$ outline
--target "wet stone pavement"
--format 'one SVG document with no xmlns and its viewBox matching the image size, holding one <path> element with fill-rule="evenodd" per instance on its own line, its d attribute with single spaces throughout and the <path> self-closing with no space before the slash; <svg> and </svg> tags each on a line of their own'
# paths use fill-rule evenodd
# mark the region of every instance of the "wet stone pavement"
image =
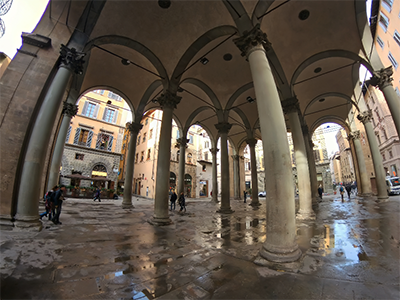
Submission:
<svg viewBox="0 0 400 300">
<path fill-rule="evenodd" d="M 43 218 L 43 231 L 34 233 L 13 231 L 1 231 L 1 299 L 344 299 L 399 299 L 400 250 L 399 245 L 399 212 L 400 196 L 391 196 L 388 202 L 377 204 L 373 198 L 365 199 L 358 197 L 342 202 L 340 197 L 326 195 L 315 211 L 318 219 L 314 221 L 297 221 L 297 241 L 303 253 L 299 267 L 291 269 L 272 269 L 255 264 L 259 250 L 266 238 L 266 225 L 265 198 L 261 198 L 262 207 L 255 209 L 239 200 L 230 200 L 235 214 L 223 215 L 216 213 L 218 206 L 207 200 L 187 199 L 187 213 L 170 212 L 173 225 L 161 227 L 155 227 L 146 221 L 152 216 L 153 200 L 133 197 L 135 208 L 126 210 L 121 209 L 122 200 L 104 200 L 100 203 L 82 199 L 66 199 L 61 217 L 62 225 L 56 225 Z"/>
</svg>

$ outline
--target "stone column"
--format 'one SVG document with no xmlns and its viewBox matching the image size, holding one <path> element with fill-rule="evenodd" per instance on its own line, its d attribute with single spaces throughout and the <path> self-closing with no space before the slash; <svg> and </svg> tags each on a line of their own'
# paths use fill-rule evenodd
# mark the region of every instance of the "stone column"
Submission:
<svg viewBox="0 0 400 300">
<path fill-rule="evenodd" d="M 388 197 L 386 187 L 385 174 L 383 166 L 382 157 L 379 148 L 378 144 L 371 122 L 372 115 L 371 111 L 364 111 L 359 114 L 356 118 L 364 124 L 370 147 L 373 161 L 376 179 L 377 188 L 378 192 L 378 200 L 381 202 L 387 201 Z"/>
<path fill-rule="evenodd" d="M 47 184 L 47 191 L 51 189 L 58 184 L 63 152 L 65 144 L 66 138 L 70 124 L 71 119 L 75 116 L 78 110 L 78 106 L 75 103 L 76 98 L 68 98 L 63 105 L 63 118 L 58 134 L 51 161 L 48 183 Z"/>
<path fill-rule="evenodd" d="M 299 210 L 296 217 L 298 219 L 308 220 L 317 218 L 312 208 L 312 200 L 310 176 L 306 148 L 302 132 L 299 116 L 299 106 L 297 98 L 292 98 L 283 101 L 282 103 L 283 109 L 289 119 L 290 127 L 292 131 L 292 136 L 294 148 L 298 179 L 299 197 Z"/>
<path fill-rule="evenodd" d="M 251 172 L 252 195 L 252 200 L 250 204 L 252 206 L 259 206 L 262 204 L 259 202 L 258 193 L 258 181 L 257 170 L 256 157 L 255 146 L 257 143 L 257 139 L 253 138 L 251 139 L 247 139 L 246 142 L 249 146 L 250 150 Z"/>
<path fill-rule="evenodd" d="M 157 100 L 163 111 L 163 115 L 160 134 L 158 156 L 157 160 L 156 189 L 154 215 L 149 222 L 154 225 L 162 226 L 171 224 L 171 220 L 169 217 L 168 200 L 169 202 L 169 189 L 170 167 L 171 136 L 173 111 L 182 98 L 168 91 L 164 92 Z"/>
<path fill-rule="evenodd" d="M 314 145 L 307 126 L 302 126 L 302 130 L 304 139 L 304 144 L 306 149 L 308 165 L 309 169 L 310 178 L 311 192 L 312 202 L 313 206 L 318 204 L 317 198 L 318 200 L 318 192 L 317 175 L 315 161 L 313 150 Z"/>
<path fill-rule="evenodd" d="M 62 44 L 60 52 L 60 66 L 55 75 L 48 89 L 38 114 L 30 136 L 22 169 L 21 178 L 17 202 L 17 210 L 15 218 L 15 224 L 16 228 L 21 228 L 37 230 L 41 230 L 42 224 L 39 220 L 38 207 L 38 203 L 41 196 L 40 185 L 47 151 L 52 131 L 58 114 L 57 113 L 64 95 L 66 88 L 73 73 L 81 74 L 84 54 L 77 52 L 75 48 L 70 49 Z"/>
<path fill-rule="evenodd" d="M 267 214 L 266 239 L 260 252 L 261 258 L 257 262 L 261 264 L 268 264 L 268 261 L 277 262 L 294 262 L 302 255 L 296 240 L 295 200 L 294 198 L 292 172 L 286 125 L 278 92 L 272 72 L 266 54 L 269 48 L 266 34 L 262 32 L 257 24 L 254 28 L 241 37 L 233 40 L 249 61 L 255 92 L 264 152 L 265 168 L 268 173 L 267 188 L 266 210 Z"/>
<path fill-rule="evenodd" d="M 361 182 L 357 184 L 361 191 L 360 196 L 371 196 L 372 194 L 371 184 L 370 179 L 365 163 L 364 156 L 360 140 L 360 132 L 361 131 L 357 130 L 349 133 L 348 138 L 353 141 L 354 147 L 355 149 L 359 172 Z"/>
<path fill-rule="evenodd" d="M 217 129 L 220 136 L 221 142 L 221 207 L 217 212 L 225 214 L 234 213 L 230 206 L 230 199 L 229 182 L 230 184 L 229 175 L 229 159 L 228 152 L 227 137 L 228 133 L 232 126 L 233 125 L 225 122 L 215 124 L 216 129 Z"/>
<path fill-rule="evenodd" d="M 234 186 L 234 199 L 239 200 L 240 198 L 240 177 L 239 164 L 239 160 L 240 156 L 236 154 L 237 155 L 232 155 L 233 160 L 233 164 Z"/>
<path fill-rule="evenodd" d="M 391 113 L 397 132 L 398 136 L 400 136 L 400 101 L 399 97 L 394 89 L 392 84 L 393 78 L 391 77 L 393 74 L 393 69 L 391 65 L 387 68 L 383 69 L 374 72 L 373 77 L 369 81 L 373 86 L 377 86 L 383 93 Z"/>
<path fill-rule="evenodd" d="M 186 156 L 186 152 L 187 144 L 189 140 L 185 138 L 181 138 L 177 139 L 177 143 L 179 143 L 180 147 L 179 166 L 179 172 L 178 177 L 179 175 L 177 195 L 180 195 L 182 191 L 183 193 L 184 191 L 184 182 L 185 170 Z"/>
<path fill-rule="evenodd" d="M 217 152 L 220 150 L 216 148 L 212 148 L 210 149 L 209 149 L 212 155 L 212 201 L 216 203 L 218 203 L 218 191 L 217 164 Z"/>
<path fill-rule="evenodd" d="M 137 136 L 140 130 L 142 129 L 143 125 L 139 123 L 132 123 L 128 125 L 128 129 L 130 132 L 130 139 L 129 143 L 125 169 L 124 190 L 122 205 L 122 208 L 125 209 L 133 208 L 132 201 L 132 189 L 133 181 L 134 167 L 135 163 L 134 163 L 136 148 L 137 140 Z"/>
</svg>

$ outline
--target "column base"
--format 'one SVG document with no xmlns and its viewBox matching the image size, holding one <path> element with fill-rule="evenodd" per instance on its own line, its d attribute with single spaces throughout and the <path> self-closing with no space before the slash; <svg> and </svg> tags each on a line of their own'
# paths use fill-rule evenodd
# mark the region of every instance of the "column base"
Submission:
<svg viewBox="0 0 400 300">
<path fill-rule="evenodd" d="M 122 208 L 125 209 L 129 209 L 134 208 L 134 207 L 132 203 L 122 203 Z"/>
<path fill-rule="evenodd" d="M 248 205 L 250 206 L 257 207 L 262 205 L 258 200 L 256 201 L 253 202 L 253 201 Z"/>
<path fill-rule="evenodd" d="M 227 214 L 231 214 L 235 212 L 229 207 L 230 208 L 221 208 L 215 212 L 218 212 L 216 213 Z"/>
<path fill-rule="evenodd" d="M 300 211 L 300 209 L 296 215 L 296 219 L 299 220 L 315 220 L 316 218 L 316 216 L 314 212 L 313 211 L 309 212 Z"/>
<path fill-rule="evenodd" d="M 41 231 L 43 227 L 43 223 L 39 220 L 39 216 L 35 217 L 18 216 L 17 214 L 14 224 L 14 230 L 21 231 Z"/>
<path fill-rule="evenodd" d="M 10 215 L 0 215 L 0 230 L 12 230 L 14 226 Z"/>
<path fill-rule="evenodd" d="M 301 257 L 302 253 L 297 244 L 292 248 L 286 249 L 281 248 L 276 250 L 280 250 L 278 251 L 273 252 L 271 251 L 266 249 L 264 245 L 263 246 L 259 253 L 260 258 L 262 258 L 269 262 L 278 263 L 291 263 L 296 261 Z"/>
<path fill-rule="evenodd" d="M 358 193 L 357 196 L 360 197 L 371 197 L 374 195 L 371 193 Z"/>
<path fill-rule="evenodd" d="M 151 225 L 158 226 L 164 226 L 169 225 L 173 223 L 171 219 L 169 217 L 163 218 L 158 218 L 154 216 L 152 218 L 147 220 Z"/>
<path fill-rule="evenodd" d="M 297 273 L 300 268 L 302 267 L 303 263 L 299 258 L 297 261 L 289 262 L 276 262 L 270 261 L 264 258 L 259 255 L 254 261 L 255 264 L 261 266 L 267 267 L 274 270 L 283 270 L 289 272 Z"/>
<path fill-rule="evenodd" d="M 389 197 L 387 196 L 380 196 L 376 197 L 379 199 L 375 202 L 379 203 L 389 202 L 387 201 L 389 201 Z"/>
<path fill-rule="evenodd" d="M 220 201 L 217 199 L 211 199 L 211 202 L 215 203 L 219 203 Z"/>
</svg>

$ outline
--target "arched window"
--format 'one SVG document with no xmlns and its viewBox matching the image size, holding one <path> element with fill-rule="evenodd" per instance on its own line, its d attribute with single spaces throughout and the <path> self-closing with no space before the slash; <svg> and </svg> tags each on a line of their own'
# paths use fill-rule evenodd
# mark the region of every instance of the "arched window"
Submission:
<svg viewBox="0 0 400 300">
<path fill-rule="evenodd" d="M 99 177 L 107 177 L 107 170 L 105 166 L 100 164 L 96 165 L 95 165 L 92 170 L 92 178 Z"/>
<path fill-rule="evenodd" d="M 175 173 L 171 172 L 170 173 L 170 191 L 175 190 L 176 186 L 176 177 Z"/>
<path fill-rule="evenodd" d="M 177 153 L 177 161 L 179 161 L 180 155 L 180 150 L 178 150 Z"/>
<path fill-rule="evenodd" d="M 187 163 L 191 164 L 192 162 L 192 154 L 190 153 L 188 153 L 187 158 Z"/>
</svg>

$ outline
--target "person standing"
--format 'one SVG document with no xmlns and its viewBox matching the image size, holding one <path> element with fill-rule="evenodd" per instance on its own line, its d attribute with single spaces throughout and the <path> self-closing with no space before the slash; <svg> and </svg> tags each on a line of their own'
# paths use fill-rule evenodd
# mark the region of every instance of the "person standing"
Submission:
<svg viewBox="0 0 400 300">
<path fill-rule="evenodd" d="M 344 188 L 342 184 L 340 186 L 339 192 L 340 190 L 341 199 L 343 203 L 344 201 Z"/>
<path fill-rule="evenodd" d="M 179 204 L 181 208 L 180 207 L 180 212 L 184 210 L 186 213 L 185 200 L 184 194 L 182 191 L 181 193 L 178 200 L 178 204 Z"/>
<path fill-rule="evenodd" d="M 345 186 L 345 188 L 347 192 L 349 200 L 350 200 L 350 198 L 352 187 L 351 183 L 347 183 Z"/>
<path fill-rule="evenodd" d="M 44 216 L 48 216 L 48 220 L 51 220 L 53 214 L 54 217 L 54 208 L 51 201 L 52 195 L 58 188 L 59 187 L 55 186 L 53 188 L 46 193 L 44 197 L 45 203 L 45 207 L 46 211 L 39 215 L 41 220 L 43 217 Z"/>
<path fill-rule="evenodd" d="M 247 193 L 246 191 L 243 191 L 244 199 L 244 203 L 246 203 Z"/>
<path fill-rule="evenodd" d="M 170 211 L 172 211 L 172 206 L 174 210 L 175 210 L 176 205 L 177 195 L 174 190 L 172 194 L 171 193 L 170 202 L 171 202 L 170 205 Z"/>
<path fill-rule="evenodd" d="M 323 193 L 323 189 L 321 183 L 318 188 L 318 193 L 320 198 L 322 199 Z"/>
<path fill-rule="evenodd" d="M 60 214 L 61 214 L 63 199 L 64 201 L 63 193 L 65 190 L 66 189 L 64 185 L 61 185 L 59 189 L 54 194 L 55 213 L 55 214 L 52 220 L 54 224 L 59 225 L 63 224 L 59 221 Z"/>
</svg>

